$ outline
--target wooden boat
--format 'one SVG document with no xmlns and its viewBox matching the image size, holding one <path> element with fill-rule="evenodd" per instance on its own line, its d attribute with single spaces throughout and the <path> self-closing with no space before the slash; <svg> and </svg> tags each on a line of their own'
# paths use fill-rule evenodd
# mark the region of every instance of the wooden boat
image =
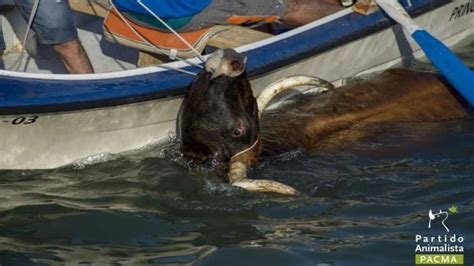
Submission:
<svg viewBox="0 0 474 266">
<path fill-rule="evenodd" d="M 28 73 L 0 70 L 0 169 L 44 169 L 60 167 L 90 156 L 109 153 L 113 154 L 140 148 L 153 143 L 168 141 L 174 133 L 176 118 L 183 94 L 194 77 L 171 69 L 182 69 L 192 72 L 198 72 L 200 68 L 181 62 L 172 62 L 163 65 L 88 75 L 79 75 Z M 347 77 L 388 68 L 408 58 L 419 58 L 424 55 L 420 49 L 401 28 L 388 19 L 379 11 L 366 16 L 355 13 L 350 9 L 346 9 L 311 23 L 237 48 L 239 52 L 245 53 L 248 57 L 247 71 L 256 94 L 267 85 L 281 77 L 297 74 L 314 75 L 339 84 Z M 470 0 L 417 0 L 405 5 L 418 24 L 427 29 L 448 46 L 452 46 L 464 41 L 472 40 L 474 35 L 474 7 Z M 196 58 L 192 58 L 195 64 L 202 63 Z"/>
</svg>

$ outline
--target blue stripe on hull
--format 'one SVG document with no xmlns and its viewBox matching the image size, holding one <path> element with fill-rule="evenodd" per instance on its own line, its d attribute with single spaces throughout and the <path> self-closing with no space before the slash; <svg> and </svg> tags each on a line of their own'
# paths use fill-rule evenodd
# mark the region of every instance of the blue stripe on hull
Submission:
<svg viewBox="0 0 474 266">
<path fill-rule="evenodd" d="M 66 111 L 118 105 L 151 100 L 167 97 L 182 95 L 192 81 L 192 77 L 175 71 L 165 71 L 156 73 L 133 76 L 121 78 L 98 80 L 43 80 L 0 76 L 0 114 L 14 114 L 37 113 Z M 249 60 L 247 68 L 249 77 L 260 75 L 276 69 L 280 67 L 323 52 L 340 45 L 386 28 L 394 24 L 381 13 L 377 12 L 369 16 L 350 14 L 283 40 L 246 52 Z M 449 0 L 416 0 L 408 10 L 413 15 L 420 14 L 450 2 Z M 197 67 L 188 67 L 187 70 L 197 72 Z"/>
</svg>

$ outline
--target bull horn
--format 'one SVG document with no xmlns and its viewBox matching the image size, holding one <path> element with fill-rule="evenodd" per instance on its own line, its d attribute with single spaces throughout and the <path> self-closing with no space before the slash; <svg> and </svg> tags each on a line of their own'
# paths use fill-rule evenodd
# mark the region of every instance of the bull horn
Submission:
<svg viewBox="0 0 474 266">
<path fill-rule="evenodd" d="M 270 192 L 277 193 L 285 195 L 298 195 L 301 193 L 299 191 L 292 187 L 276 181 L 260 179 L 247 179 L 247 166 L 240 162 L 233 162 L 230 167 L 229 176 L 229 180 L 232 186 L 239 187 L 248 191 L 253 192 Z"/>
<path fill-rule="evenodd" d="M 310 86 L 314 86 L 322 91 L 326 91 L 335 87 L 329 82 L 321 78 L 303 75 L 299 75 L 297 76 L 292 76 L 280 79 L 274 82 L 269 85 L 261 92 L 257 98 L 257 102 L 259 113 L 259 118 L 270 101 L 277 95 L 285 90 L 299 86 L 303 86 L 305 85 Z"/>
<path fill-rule="evenodd" d="M 252 146 L 236 154 L 232 157 L 230 161 L 229 178 L 229 182 L 232 186 L 239 187 L 252 192 L 272 192 L 287 195 L 297 195 L 300 193 L 295 189 L 282 183 L 270 180 L 254 179 L 249 179 L 247 176 L 247 165 L 251 164 L 252 153 L 259 148 L 259 140 L 257 140 Z"/>
<path fill-rule="evenodd" d="M 286 195 L 298 195 L 301 193 L 292 187 L 276 181 L 260 179 L 244 179 L 246 180 L 239 181 L 232 183 L 232 186 L 239 187 L 252 192 L 272 192 L 281 194 Z"/>
</svg>

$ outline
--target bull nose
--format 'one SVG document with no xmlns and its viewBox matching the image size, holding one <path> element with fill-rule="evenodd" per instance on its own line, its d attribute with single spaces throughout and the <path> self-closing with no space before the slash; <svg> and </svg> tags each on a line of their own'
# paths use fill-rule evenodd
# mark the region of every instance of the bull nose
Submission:
<svg viewBox="0 0 474 266">
<path fill-rule="evenodd" d="M 210 162 L 210 166 L 213 168 L 214 168 L 221 164 L 222 162 L 219 158 L 215 157 L 211 158 Z"/>
</svg>

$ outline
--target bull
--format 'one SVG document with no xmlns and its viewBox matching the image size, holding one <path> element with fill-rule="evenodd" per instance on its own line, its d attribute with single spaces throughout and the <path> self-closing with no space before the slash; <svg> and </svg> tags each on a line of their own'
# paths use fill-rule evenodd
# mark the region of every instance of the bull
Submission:
<svg viewBox="0 0 474 266">
<path fill-rule="evenodd" d="M 364 126 L 375 123 L 396 122 L 436 121 L 461 118 L 467 116 L 469 111 L 464 103 L 445 81 L 436 74 L 399 69 L 388 70 L 371 80 L 364 80 L 333 89 L 331 84 L 321 79 L 303 76 L 292 77 L 280 80 L 271 85 L 255 98 L 245 71 L 246 58 L 232 49 L 217 50 L 208 59 L 205 67 L 198 75 L 186 93 L 177 123 L 181 140 L 181 149 L 184 157 L 199 165 L 205 165 L 222 176 L 232 185 L 256 192 L 273 192 L 285 194 L 298 194 L 297 190 L 287 185 L 275 181 L 247 178 L 247 170 L 262 156 L 281 153 L 297 149 L 314 150 L 326 143 L 355 140 L 365 135 Z M 325 88 L 326 92 L 316 97 L 302 97 L 297 103 L 262 115 L 265 108 L 274 96 L 283 91 L 299 85 L 309 85 Z"/>
</svg>

